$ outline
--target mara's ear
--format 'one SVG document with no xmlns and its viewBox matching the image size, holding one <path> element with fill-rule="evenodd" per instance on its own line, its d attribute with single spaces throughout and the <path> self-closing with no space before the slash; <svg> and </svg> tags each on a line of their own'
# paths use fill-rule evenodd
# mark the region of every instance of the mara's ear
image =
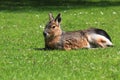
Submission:
<svg viewBox="0 0 120 80">
<path fill-rule="evenodd" d="M 49 13 L 49 19 L 51 22 L 54 18 L 52 14 L 53 13 Z"/>
<path fill-rule="evenodd" d="M 61 14 L 60 13 L 56 16 L 55 21 L 57 21 L 59 24 L 61 21 Z"/>
</svg>

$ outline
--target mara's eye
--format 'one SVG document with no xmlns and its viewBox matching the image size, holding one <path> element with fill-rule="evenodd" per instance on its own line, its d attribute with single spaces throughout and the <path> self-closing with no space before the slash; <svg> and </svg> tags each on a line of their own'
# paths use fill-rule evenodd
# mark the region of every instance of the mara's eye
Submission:
<svg viewBox="0 0 120 80">
<path fill-rule="evenodd" d="M 55 28 L 55 26 L 52 26 L 52 28 Z"/>
</svg>

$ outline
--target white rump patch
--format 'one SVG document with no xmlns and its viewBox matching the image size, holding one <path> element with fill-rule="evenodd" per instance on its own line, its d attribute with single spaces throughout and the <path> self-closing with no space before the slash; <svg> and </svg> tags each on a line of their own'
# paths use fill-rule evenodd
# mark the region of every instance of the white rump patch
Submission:
<svg viewBox="0 0 120 80">
<path fill-rule="evenodd" d="M 106 41 L 102 43 L 102 45 L 107 46 L 112 46 L 113 45 L 111 41 L 109 39 L 102 35 L 98 34 L 97 34 L 91 33 L 93 34 L 88 34 L 87 38 L 88 36 L 88 41 L 91 43 L 95 43 L 95 45 L 98 40 L 101 40 Z"/>
</svg>

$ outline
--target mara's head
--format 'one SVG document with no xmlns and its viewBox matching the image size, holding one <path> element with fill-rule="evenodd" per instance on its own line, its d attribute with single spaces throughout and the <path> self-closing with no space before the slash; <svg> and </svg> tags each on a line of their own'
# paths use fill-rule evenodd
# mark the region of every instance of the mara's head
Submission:
<svg viewBox="0 0 120 80">
<path fill-rule="evenodd" d="M 55 19 L 52 14 L 53 13 L 49 13 L 49 21 L 46 25 L 44 29 L 44 30 L 43 34 L 45 38 L 50 38 L 58 36 L 62 34 L 62 31 L 60 27 L 61 18 L 61 14 L 59 13 L 56 17 Z"/>
</svg>

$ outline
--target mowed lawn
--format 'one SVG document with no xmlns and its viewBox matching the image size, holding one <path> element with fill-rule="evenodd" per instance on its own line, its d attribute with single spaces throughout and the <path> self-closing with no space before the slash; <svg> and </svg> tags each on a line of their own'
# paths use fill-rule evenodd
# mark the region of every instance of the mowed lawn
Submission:
<svg viewBox="0 0 120 80">
<path fill-rule="evenodd" d="M 119 80 L 120 78 L 120 6 L 66 6 L 58 6 L 60 7 L 54 6 L 49 6 L 47 7 L 37 7 L 39 8 L 31 7 L 21 7 L 17 9 L 5 10 L 1 10 L 0 13 L 0 80 Z M 62 15 L 62 19 L 61 28 L 66 31 L 79 30 L 86 29 L 91 27 L 95 27 L 103 29 L 107 31 L 111 37 L 114 45 L 114 47 L 110 48 L 100 49 L 102 48 L 96 49 L 85 49 L 73 50 L 69 51 L 57 50 L 48 51 L 40 50 L 45 47 L 44 46 L 43 30 L 45 25 L 48 21 L 49 20 L 48 15 L 49 12 L 52 12 L 55 16 L 59 13 L 63 14 Z"/>
</svg>

